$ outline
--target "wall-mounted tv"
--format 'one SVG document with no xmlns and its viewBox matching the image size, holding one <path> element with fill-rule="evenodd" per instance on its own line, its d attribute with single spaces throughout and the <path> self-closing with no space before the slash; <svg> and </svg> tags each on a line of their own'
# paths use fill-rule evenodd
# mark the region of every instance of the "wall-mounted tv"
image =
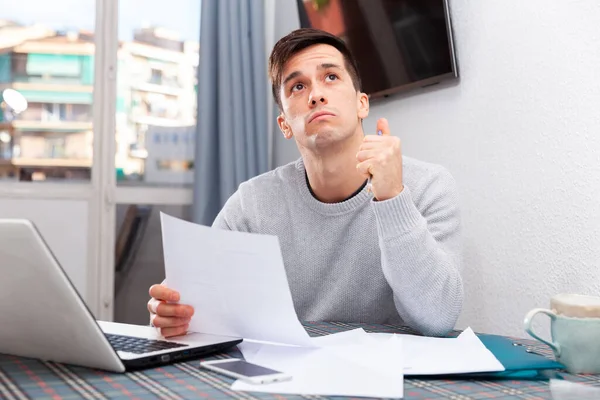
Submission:
<svg viewBox="0 0 600 400">
<path fill-rule="evenodd" d="M 327 31 L 341 38 L 347 43 L 358 63 L 364 92 L 372 98 L 384 97 L 394 93 L 432 85 L 443 81 L 459 78 L 452 36 L 451 20 L 447 0 L 297 0 L 301 27 L 311 27 Z"/>
</svg>

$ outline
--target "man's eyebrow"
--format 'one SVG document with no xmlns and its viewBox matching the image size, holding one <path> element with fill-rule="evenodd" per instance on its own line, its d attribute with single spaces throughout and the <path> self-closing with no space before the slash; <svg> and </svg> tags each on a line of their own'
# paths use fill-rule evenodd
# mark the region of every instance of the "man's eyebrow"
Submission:
<svg viewBox="0 0 600 400">
<path fill-rule="evenodd" d="M 324 63 L 320 65 L 317 68 L 322 70 L 323 69 L 335 68 L 342 69 L 342 67 L 336 64 L 330 63 Z"/>
<path fill-rule="evenodd" d="M 299 71 L 294 71 L 285 78 L 282 84 L 282 85 L 286 85 L 289 81 L 301 75 L 301 72 Z"/>
</svg>

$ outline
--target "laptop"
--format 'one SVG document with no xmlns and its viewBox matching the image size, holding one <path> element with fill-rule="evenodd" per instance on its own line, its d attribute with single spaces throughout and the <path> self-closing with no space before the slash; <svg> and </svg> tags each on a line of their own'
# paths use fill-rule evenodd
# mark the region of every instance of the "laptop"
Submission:
<svg viewBox="0 0 600 400">
<path fill-rule="evenodd" d="M 0 313 L 2 320 L 0 327 L 0 353 L 118 372 L 158 366 L 170 363 L 203 357 L 232 347 L 241 342 L 239 338 L 193 333 L 168 339 L 161 337 L 157 329 L 152 327 L 101 321 L 97 322 L 32 222 L 24 219 L 0 219 Z"/>
</svg>

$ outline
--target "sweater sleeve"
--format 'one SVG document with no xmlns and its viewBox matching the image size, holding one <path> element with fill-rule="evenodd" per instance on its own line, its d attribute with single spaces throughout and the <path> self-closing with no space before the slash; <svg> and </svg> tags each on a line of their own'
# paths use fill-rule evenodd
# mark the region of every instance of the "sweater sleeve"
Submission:
<svg viewBox="0 0 600 400">
<path fill-rule="evenodd" d="M 220 211 L 213 222 L 212 227 L 227 230 L 247 232 L 251 232 L 250 224 L 247 209 L 246 203 L 243 199 L 242 193 L 244 184 L 241 184 L 239 189 L 230 196 Z"/>
<path fill-rule="evenodd" d="M 461 311 L 463 299 L 463 288 L 461 274 L 462 255 L 458 198 L 455 182 L 450 173 L 444 170 L 440 170 L 426 178 L 423 187 L 411 195 L 411 188 L 407 187 L 396 197 L 385 201 L 373 201 L 372 205 L 376 218 L 380 247 L 383 273 L 393 291 L 395 306 L 400 316 L 407 325 L 426 335 L 441 336 L 449 332 L 454 326 Z"/>
</svg>

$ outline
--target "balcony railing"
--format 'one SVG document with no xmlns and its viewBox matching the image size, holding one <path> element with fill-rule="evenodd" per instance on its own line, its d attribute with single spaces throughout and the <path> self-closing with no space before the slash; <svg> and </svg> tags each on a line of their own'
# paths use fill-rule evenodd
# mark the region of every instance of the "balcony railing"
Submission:
<svg viewBox="0 0 600 400">
<path fill-rule="evenodd" d="M 50 76 L 39 76 L 19 75 L 13 76 L 12 81 L 16 83 L 44 84 L 63 85 L 93 86 L 93 82 L 86 82 L 83 77 L 72 77 Z"/>
</svg>

